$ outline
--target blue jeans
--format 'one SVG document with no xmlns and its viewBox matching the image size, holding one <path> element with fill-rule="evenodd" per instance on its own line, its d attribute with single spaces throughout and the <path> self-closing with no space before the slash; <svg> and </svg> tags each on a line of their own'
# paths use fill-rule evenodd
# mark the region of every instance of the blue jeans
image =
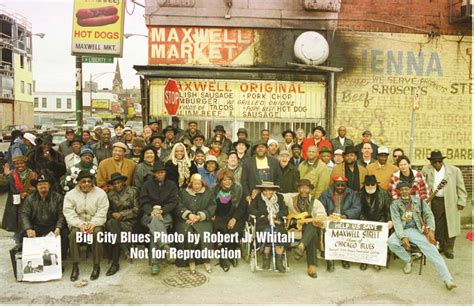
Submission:
<svg viewBox="0 0 474 306">
<path fill-rule="evenodd" d="M 442 280 L 445 281 L 452 280 L 452 277 L 449 271 L 445 262 L 439 253 L 436 247 L 428 241 L 426 237 L 417 229 L 413 228 L 409 228 L 404 230 L 404 234 L 405 233 L 409 241 L 417 245 L 422 252 L 430 262 L 434 265 Z M 388 246 L 391 251 L 399 258 L 406 263 L 410 262 L 411 258 L 410 254 L 405 249 L 402 245 L 400 240 L 394 232 L 388 239 Z"/>
</svg>

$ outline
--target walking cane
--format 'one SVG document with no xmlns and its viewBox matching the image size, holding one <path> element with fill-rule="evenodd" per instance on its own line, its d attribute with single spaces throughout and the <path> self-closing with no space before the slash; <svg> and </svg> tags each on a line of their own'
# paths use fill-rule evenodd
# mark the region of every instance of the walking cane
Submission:
<svg viewBox="0 0 474 306">
<path fill-rule="evenodd" d="M 273 208 L 270 204 L 270 219 L 271 235 L 272 253 L 272 268 L 273 272 L 275 272 L 276 264 L 275 244 L 274 239 L 274 229 L 275 223 L 273 217 Z"/>
</svg>

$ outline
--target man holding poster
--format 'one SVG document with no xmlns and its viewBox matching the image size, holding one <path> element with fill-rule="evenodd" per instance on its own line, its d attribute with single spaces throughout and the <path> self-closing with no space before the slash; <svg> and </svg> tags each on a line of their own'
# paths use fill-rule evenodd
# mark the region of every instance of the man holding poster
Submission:
<svg viewBox="0 0 474 306">
<path fill-rule="evenodd" d="M 429 227 L 429 239 L 434 240 L 435 223 L 433 214 L 429 206 L 417 196 L 410 196 L 411 186 L 408 182 L 401 181 L 397 187 L 401 194 L 400 198 L 393 201 L 391 205 L 391 216 L 395 231 L 390 237 L 388 241 L 388 245 L 391 251 L 405 263 L 404 271 L 406 275 L 411 272 L 412 261 L 409 253 L 406 251 L 410 249 L 410 243 L 416 244 L 429 261 L 433 264 L 444 282 L 447 289 L 450 290 L 457 287 L 454 282 L 445 262 L 438 251 L 435 245 L 429 242 L 427 238 L 423 233 L 423 217 Z"/>
</svg>

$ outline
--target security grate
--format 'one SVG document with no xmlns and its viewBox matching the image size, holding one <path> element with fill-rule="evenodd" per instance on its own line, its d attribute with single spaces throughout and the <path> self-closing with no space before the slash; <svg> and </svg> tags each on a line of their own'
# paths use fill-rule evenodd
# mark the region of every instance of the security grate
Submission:
<svg viewBox="0 0 474 306">
<path fill-rule="evenodd" d="M 197 272 L 194 274 L 187 270 L 179 271 L 170 276 L 166 278 L 162 279 L 162 283 L 168 286 L 178 288 L 189 288 L 198 287 L 206 283 L 208 279 L 204 274 Z"/>
</svg>

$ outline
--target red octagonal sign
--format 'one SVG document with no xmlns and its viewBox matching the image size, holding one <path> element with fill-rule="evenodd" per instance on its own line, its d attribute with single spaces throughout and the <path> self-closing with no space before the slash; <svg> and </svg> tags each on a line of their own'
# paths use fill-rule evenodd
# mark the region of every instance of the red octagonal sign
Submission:
<svg viewBox="0 0 474 306">
<path fill-rule="evenodd" d="M 168 79 L 164 88 L 164 104 L 167 110 L 169 115 L 173 116 L 177 114 L 180 104 L 179 94 L 179 90 L 178 85 L 176 80 Z"/>
</svg>

